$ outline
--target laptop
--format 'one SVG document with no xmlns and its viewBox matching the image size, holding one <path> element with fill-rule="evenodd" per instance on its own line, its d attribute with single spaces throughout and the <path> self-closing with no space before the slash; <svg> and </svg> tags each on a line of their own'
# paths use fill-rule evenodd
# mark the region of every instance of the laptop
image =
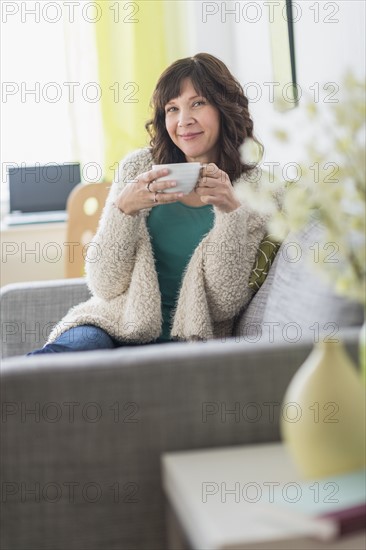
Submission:
<svg viewBox="0 0 366 550">
<path fill-rule="evenodd" d="M 81 182 L 80 163 L 44 165 L 13 167 L 8 170 L 10 212 L 3 221 L 7 225 L 18 225 L 38 223 L 63 222 L 67 220 L 66 206 L 68 197 L 73 188 Z"/>
</svg>

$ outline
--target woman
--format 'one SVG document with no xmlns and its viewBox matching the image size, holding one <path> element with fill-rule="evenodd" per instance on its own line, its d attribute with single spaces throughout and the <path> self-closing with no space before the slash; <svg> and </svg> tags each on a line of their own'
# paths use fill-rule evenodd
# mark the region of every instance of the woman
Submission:
<svg viewBox="0 0 366 550">
<path fill-rule="evenodd" d="M 240 85 L 222 62 L 211 55 L 203 53 L 174 62 L 161 76 L 152 97 L 153 117 L 146 125 L 151 139 L 149 148 L 139 150 L 126 157 L 113 184 L 91 248 L 96 254 L 86 262 L 87 283 L 94 297 L 74 307 L 52 331 L 45 347 L 32 353 L 75 351 L 162 342 L 200 340 L 231 335 L 235 316 L 249 301 L 252 294 L 248 282 L 258 247 L 265 233 L 265 218 L 253 212 L 238 200 L 235 189 L 245 184 L 254 166 L 242 164 L 238 150 L 246 138 L 253 138 L 253 124 L 248 111 L 248 102 Z M 152 164 L 200 162 L 202 166 L 200 178 L 194 190 L 187 195 L 179 193 L 160 193 L 164 189 L 175 186 L 173 181 L 156 182 L 169 171 L 151 169 Z"/>
</svg>

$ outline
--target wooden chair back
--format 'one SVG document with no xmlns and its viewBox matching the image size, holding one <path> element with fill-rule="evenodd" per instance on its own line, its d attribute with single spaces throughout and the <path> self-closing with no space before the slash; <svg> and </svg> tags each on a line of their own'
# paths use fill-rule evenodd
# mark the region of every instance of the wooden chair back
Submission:
<svg viewBox="0 0 366 550">
<path fill-rule="evenodd" d="M 85 261 L 87 250 L 87 246 L 92 239 L 96 232 L 98 224 L 111 184 L 110 182 L 102 182 L 100 183 L 80 183 L 73 189 L 68 198 L 67 205 L 68 218 L 66 235 L 67 243 L 65 250 L 65 278 L 83 277 L 85 273 Z"/>
</svg>

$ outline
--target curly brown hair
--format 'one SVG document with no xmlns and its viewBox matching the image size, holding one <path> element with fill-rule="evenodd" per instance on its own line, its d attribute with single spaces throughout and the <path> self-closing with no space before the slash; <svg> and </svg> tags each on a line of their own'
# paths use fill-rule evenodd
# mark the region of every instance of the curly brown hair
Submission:
<svg viewBox="0 0 366 550">
<path fill-rule="evenodd" d="M 219 157 L 217 163 L 220 169 L 226 172 L 232 181 L 236 179 L 242 174 L 252 170 L 257 166 L 253 164 L 243 164 L 240 157 L 239 148 L 247 137 L 254 139 L 263 154 L 263 147 L 253 134 L 253 122 L 248 111 L 248 101 L 241 86 L 222 61 L 212 55 L 205 53 L 199 53 L 192 57 L 177 60 L 166 69 L 160 77 L 155 88 L 150 105 L 153 110 L 153 118 L 146 123 L 145 127 L 149 134 L 154 162 L 158 164 L 186 162 L 185 155 L 172 141 L 166 129 L 165 120 L 165 106 L 170 100 L 180 96 L 183 80 L 187 78 L 191 79 L 196 92 L 206 98 L 208 102 L 217 108 L 220 114 L 220 120 Z"/>
</svg>

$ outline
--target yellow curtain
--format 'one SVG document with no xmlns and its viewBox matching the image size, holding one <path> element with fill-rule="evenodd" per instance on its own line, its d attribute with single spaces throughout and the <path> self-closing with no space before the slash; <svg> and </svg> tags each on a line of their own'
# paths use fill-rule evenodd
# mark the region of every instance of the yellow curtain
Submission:
<svg viewBox="0 0 366 550">
<path fill-rule="evenodd" d="M 147 1 L 98 1 L 100 17 L 96 25 L 96 34 L 100 83 L 102 90 L 101 106 L 105 135 L 105 178 L 112 180 L 119 161 L 130 151 L 147 145 L 149 141 L 144 125 L 150 114 L 149 104 L 154 87 L 160 74 L 171 62 L 186 55 L 184 45 L 185 13 L 184 2 L 176 1 L 147 0 Z"/>
</svg>

